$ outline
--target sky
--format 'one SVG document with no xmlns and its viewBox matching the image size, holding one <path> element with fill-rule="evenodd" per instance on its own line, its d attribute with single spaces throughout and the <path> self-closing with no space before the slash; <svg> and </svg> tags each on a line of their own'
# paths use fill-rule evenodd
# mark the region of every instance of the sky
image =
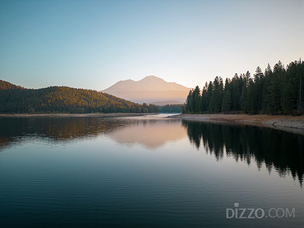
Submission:
<svg viewBox="0 0 304 228">
<path fill-rule="evenodd" d="M 236 74 L 249 72 L 253 75 L 258 65 L 263 71 L 269 63 L 272 67 L 280 60 L 284 65 L 304 57 L 304 0 L 242 0 L 238 1 L 210 0 L 165 0 L 142 0 L 138 1 L 128 0 L 82 0 L 45 0 L 41 1 L 19 0 L 0 0 L 0 79 L 28 88 L 42 88 L 50 86 L 66 86 L 97 90 L 104 90 L 120 80 L 132 79 L 136 81 L 150 75 L 158 76 L 169 82 L 174 82 L 192 88 L 198 85 L 202 88 L 206 81 L 212 80 L 217 76 L 232 78 Z"/>
</svg>

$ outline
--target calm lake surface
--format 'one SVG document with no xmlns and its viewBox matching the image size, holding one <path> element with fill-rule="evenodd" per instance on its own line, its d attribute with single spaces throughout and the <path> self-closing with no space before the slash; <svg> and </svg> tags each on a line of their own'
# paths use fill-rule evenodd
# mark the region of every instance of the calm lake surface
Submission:
<svg viewBox="0 0 304 228">
<path fill-rule="evenodd" d="M 167 118 L 163 115 L 122 118 L 79 117 L 69 118 L 0 118 L 0 227 L 245 227 L 304 227 L 304 193 L 303 186 L 304 154 L 304 137 L 290 133 L 264 128 L 232 125 L 190 122 Z"/>
</svg>

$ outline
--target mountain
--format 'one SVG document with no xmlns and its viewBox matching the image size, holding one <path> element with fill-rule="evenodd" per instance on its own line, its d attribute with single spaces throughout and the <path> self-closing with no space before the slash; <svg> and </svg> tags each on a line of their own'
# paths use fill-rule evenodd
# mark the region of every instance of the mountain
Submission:
<svg viewBox="0 0 304 228">
<path fill-rule="evenodd" d="M 99 112 L 108 113 L 123 112 L 127 113 L 142 112 L 158 112 L 156 105 L 141 105 L 104 93 L 92 90 L 69 88 L 71 87 L 57 87 L 57 86 L 39 89 L 28 89 L 14 85 L 8 82 L 0 80 L 0 113 L 47 113 L 51 112 L 70 113 L 84 113 Z"/>
<path fill-rule="evenodd" d="M 102 91 L 103 92 L 128 100 L 139 103 L 162 104 L 162 105 L 169 104 L 181 104 L 185 103 L 188 94 L 190 89 L 174 82 L 167 82 L 159 77 L 153 76 L 148 76 L 138 81 L 128 80 L 120 81 L 108 88 Z"/>
</svg>

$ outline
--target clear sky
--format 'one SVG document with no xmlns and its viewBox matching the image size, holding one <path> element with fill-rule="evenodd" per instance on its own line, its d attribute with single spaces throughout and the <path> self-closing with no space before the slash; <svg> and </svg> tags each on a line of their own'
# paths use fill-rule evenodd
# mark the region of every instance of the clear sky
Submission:
<svg viewBox="0 0 304 228">
<path fill-rule="evenodd" d="M 188 87 L 203 86 L 206 81 L 213 80 L 215 76 L 220 76 L 224 79 L 233 77 L 235 73 L 244 73 L 248 70 L 253 74 L 258 65 L 264 70 L 268 63 L 272 66 L 280 60 L 284 65 L 304 57 L 304 0 L 253 0 L 228 1 L 200 0 L 160 0 L 138 1 L 126 0 L 88 1 L 49 0 L 36 1 L 22 0 L 0 0 L 0 79 L 29 88 L 40 88 L 57 85 L 98 90 L 103 90 L 120 80 L 132 79 L 139 80 L 148 75 L 155 75 L 167 81 L 182 84 Z"/>
</svg>

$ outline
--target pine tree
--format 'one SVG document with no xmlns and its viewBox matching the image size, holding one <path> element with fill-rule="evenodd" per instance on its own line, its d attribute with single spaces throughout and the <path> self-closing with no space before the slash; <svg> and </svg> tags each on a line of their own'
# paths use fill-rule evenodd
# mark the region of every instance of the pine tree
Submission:
<svg viewBox="0 0 304 228">
<path fill-rule="evenodd" d="M 255 100 L 256 104 L 256 109 L 255 111 L 257 112 L 262 109 L 262 96 L 263 90 L 264 78 L 264 74 L 262 72 L 260 67 L 259 66 L 256 68 L 256 72 L 254 76 L 255 80 L 254 87 Z"/>
<path fill-rule="evenodd" d="M 241 106 L 240 103 L 240 98 L 241 92 L 240 88 L 241 90 L 239 83 L 240 85 L 240 78 L 239 78 L 237 73 L 236 73 L 233 78 L 231 84 L 232 84 L 232 88 L 231 92 L 232 96 L 232 109 L 235 110 L 239 110 Z"/>
<path fill-rule="evenodd" d="M 280 113 L 281 109 L 281 80 L 283 76 L 284 72 L 284 69 L 281 62 L 279 61 L 274 67 L 274 69 L 272 77 L 270 81 L 268 101 L 268 112 L 272 114 L 276 114 Z"/>
<path fill-rule="evenodd" d="M 200 112 L 201 103 L 201 99 L 200 90 L 199 86 L 195 86 L 197 87 L 193 90 L 192 95 L 192 111 L 196 113 Z"/>
<path fill-rule="evenodd" d="M 206 108 L 210 114 L 211 111 L 210 110 L 210 102 L 213 90 L 213 86 L 214 88 L 212 81 L 209 81 L 208 89 L 206 95 Z"/>
<path fill-rule="evenodd" d="M 204 87 L 202 91 L 201 100 L 201 110 L 199 111 L 203 112 L 206 112 L 208 109 L 207 95 L 208 87 L 208 83 L 206 82 Z"/>
<path fill-rule="evenodd" d="M 292 114 L 292 112 L 295 107 L 295 100 L 296 96 L 294 88 L 290 81 L 289 83 L 284 87 L 282 95 L 282 99 L 281 103 L 284 114 Z"/>
<path fill-rule="evenodd" d="M 247 71 L 245 75 L 243 75 L 242 91 L 243 97 L 241 105 L 242 110 L 243 110 L 247 113 L 248 113 L 249 107 L 249 101 L 250 103 L 248 95 L 249 92 L 248 91 L 249 83 L 251 79 L 251 76 L 249 71 Z"/>
<path fill-rule="evenodd" d="M 187 113 L 189 113 L 193 112 L 192 107 L 192 95 L 193 89 L 189 91 L 189 93 L 187 97 L 186 104 L 186 108 L 185 108 Z"/>
<path fill-rule="evenodd" d="M 300 59 L 299 64 L 297 64 L 296 75 L 297 80 L 298 84 L 298 91 L 297 102 L 297 106 L 298 114 L 301 114 L 303 112 L 304 94 L 304 80 L 304 60 L 302 63 Z"/>
<path fill-rule="evenodd" d="M 218 113 L 220 111 L 221 107 L 222 99 L 223 85 L 222 80 L 221 78 L 217 76 L 214 81 L 213 84 L 214 88 L 212 92 L 212 95 L 210 99 L 209 108 L 210 112 L 214 113 Z"/>
<path fill-rule="evenodd" d="M 224 95 L 222 103 L 221 111 L 224 112 L 229 112 L 231 108 L 231 94 L 229 90 L 227 90 Z"/>
<path fill-rule="evenodd" d="M 269 95 L 269 89 L 270 83 L 272 76 L 272 70 L 268 62 L 268 65 L 266 69 L 265 70 L 265 74 L 263 87 L 262 96 L 262 111 L 265 113 L 267 113 L 269 101 L 270 96 Z"/>
</svg>

